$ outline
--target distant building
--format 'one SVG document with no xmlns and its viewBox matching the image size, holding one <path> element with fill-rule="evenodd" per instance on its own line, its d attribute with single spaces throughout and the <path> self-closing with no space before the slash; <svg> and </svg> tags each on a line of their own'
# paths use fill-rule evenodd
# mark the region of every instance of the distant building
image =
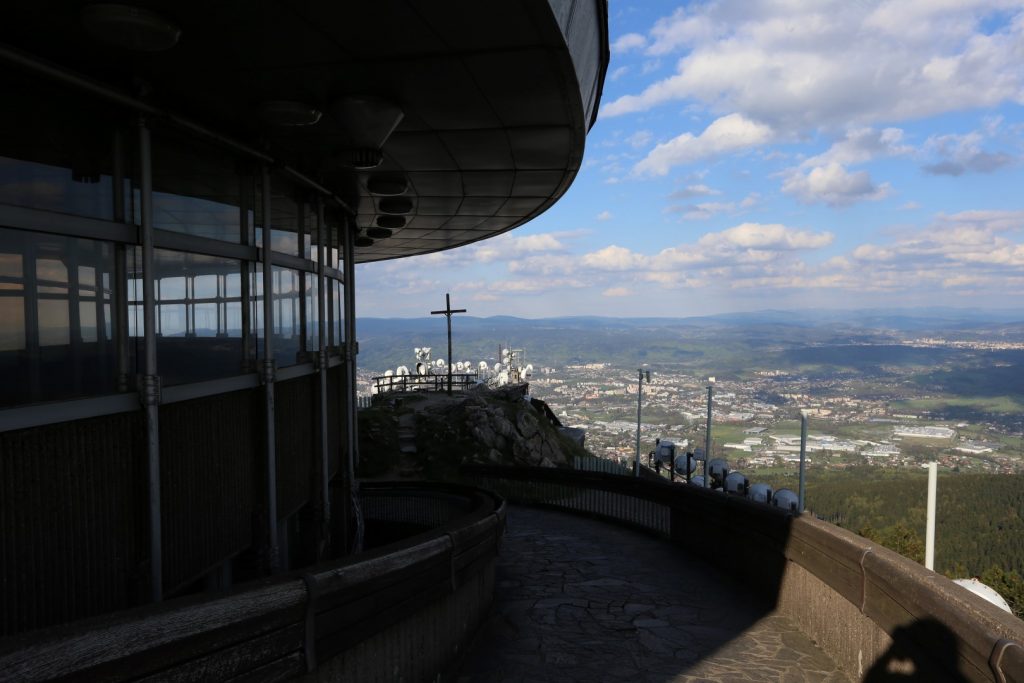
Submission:
<svg viewBox="0 0 1024 683">
<path fill-rule="evenodd" d="M 951 428 L 938 426 L 925 426 L 919 427 L 913 426 L 901 425 L 894 428 L 894 435 L 899 436 L 917 438 L 946 439 L 950 439 L 956 436 L 955 430 Z"/>
</svg>

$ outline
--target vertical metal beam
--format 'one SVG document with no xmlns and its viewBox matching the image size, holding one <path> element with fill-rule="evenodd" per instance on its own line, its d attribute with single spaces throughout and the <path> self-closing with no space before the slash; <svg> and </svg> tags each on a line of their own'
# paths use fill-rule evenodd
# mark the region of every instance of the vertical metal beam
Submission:
<svg viewBox="0 0 1024 683">
<path fill-rule="evenodd" d="M 363 528 L 363 520 L 356 476 L 356 464 L 358 459 L 357 386 L 356 380 L 358 344 L 356 337 L 355 304 L 355 283 L 354 240 L 356 229 L 350 218 L 346 217 L 341 233 L 343 250 L 344 304 L 344 359 L 346 375 L 345 397 L 346 453 L 347 460 L 346 464 L 356 528 L 353 550 L 357 551 L 362 548 Z"/>
<path fill-rule="evenodd" d="M 707 409 L 706 426 L 704 464 L 704 488 L 710 488 L 711 484 L 711 478 L 709 468 L 709 464 L 712 458 L 711 449 L 712 451 L 712 415 L 713 393 L 713 384 L 709 381 L 707 388 Z"/>
<path fill-rule="evenodd" d="M 326 543 L 329 538 L 330 521 L 331 517 L 329 489 L 328 397 L 328 344 L 325 322 L 327 318 L 327 303 L 325 274 L 326 246 L 329 230 L 325 221 L 323 201 L 320 197 L 316 199 L 317 219 L 318 267 L 317 271 L 318 341 L 319 399 L 320 462 L 321 476 L 321 536 Z"/>
<path fill-rule="evenodd" d="M 151 597 L 153 601 L 162 601 L 162 548 L 159 407 L 161 389 L 157 366 L 156 331 L 156 275 L 154 267 L 154 250 L 152 208 L 152 167 L 150 133 L 144 118 L 139 117 L 138 126 L 143 285 L 144 353 L 144 372 L 140 398 L 145 408 L 146 417 L 151 577 Z"/>
<path fill-rule="evenodd" d="M 806 413 L 801 411 L 800 459 L 799 468 L 798 508 L 801 513 L 805 510 L 805 493 L 806 483 L 805 479 L 807 435 L 808 429 L 808 419 Z"/>
<path fill-rule="evenodd" d="M 272 573 L 279 570 L 279 547 L 277 515 L 276 438 L 274 385 L 275 379 L 275 364 L 273 352 L 273 333 L 274 327 L 272 247 L 272 233 L 270 179 L 269 168 L 262 166 L 262 271 L 263 293 L 263 345 L 262 378 L 265 396 L 267 503 L 268 524 L 269 566 Z"/>
<path fill-rule="evenodd" d="M 242 366 L 243 372 L 250 372 L 253 368 L 251 364 L 253 356 L 252 343 L 251 317 L 253 301 L 250 289 L 251 282 L 254 274 L 250 261 L 242 261 L 240 266 L 241 332 L 243 361 Z M 240 244 L 245 245 L 251 245 L 252 239 L 250 221 L 250 209 L 254 209 L 254 192 L 255 178 L 251 176 L 243 176 L 240 180 L 240 199 L 239 206 Z M 244 188 L 247 183 L 248 191 Z"/>
<path fill-rule="evenodd" d="M 117 390 L 124 393 L 130 389 L 129 356 L 128 285 L 127 256 L 128 246 L 118 243 L 115 247 L 115 266 L 113 287 L 114 291 L 112 305 L 114 338 L 117 351 Z M 115 130 L 113 142 L 113 215 L 115 222 L 126 223 L 124 184 L 125 177 L 124 166 L 124 148 L 121 130 Z"/>
</svg>

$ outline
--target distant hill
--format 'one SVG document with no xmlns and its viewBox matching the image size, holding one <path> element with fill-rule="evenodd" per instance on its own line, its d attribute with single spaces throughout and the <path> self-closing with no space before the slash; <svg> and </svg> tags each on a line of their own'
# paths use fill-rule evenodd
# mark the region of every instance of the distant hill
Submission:
<svg viewBox="0 0 1024 683">
<path fill-rule="evenodd" d="M 740 372 L 767 364 L 784 369 L 820 364 L 848 367 L 860 371 L 895 365 L 937 367 L 942 363 L 978 355 L 954 349 L 912 349 L 898 344 L 905 339 L 923 336 L 942 336 L 950 339 L 1024 341 L 1024 322 L 1019 312 L 931 308 L 908 311 L 874 309 L 850 311 L 815 310 L 793 311 L 765 311 L 682 318 L 617 318 L 588 316 L 529 319 L 506 316 L 487 317 L 457 316 L 453 319 L 455 360 L 496 362 L 499 344 L 526 349 L 529 363 L 554 366 L 585 362 L 608 362 L 618 365 L 645 363 L 689 366 L 695 371 Z M 435 358 L 446 356 L 445 323 L 440 316 L 417 318 L 359 318 L 357 326 L 361 349 L 359 366 L 376 371 L 413 363 L 413 346 L 432 346 Z M 1016 364 L 1017 358 L 1004 359 Z"/>
</svg>

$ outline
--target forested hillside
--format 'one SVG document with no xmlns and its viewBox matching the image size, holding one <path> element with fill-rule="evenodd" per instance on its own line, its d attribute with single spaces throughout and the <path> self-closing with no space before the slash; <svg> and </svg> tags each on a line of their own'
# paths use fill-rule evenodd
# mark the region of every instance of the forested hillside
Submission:
<svg viewBox="0 0 1024 683">
<path fill-rule="evenodd" d="M 999 590 L 1021 616 L 1024 611 L 1024 511 L 1024 475 L 947 475 L 938 478 L 935 565 L 937 571 L 953 578 L 976 576 Z M 927 478 L 923 473 L 882 474 L 867 468 L 859 468 L 852 472 L 809 472 L 807 488 L 807 508 L 818 516 L 889 547 L 919 562 L 923 561 L 926 520 Z M 796 475 L 775 477 L 771 483 L 777 487 L 797 488 Z"/>
</svg>

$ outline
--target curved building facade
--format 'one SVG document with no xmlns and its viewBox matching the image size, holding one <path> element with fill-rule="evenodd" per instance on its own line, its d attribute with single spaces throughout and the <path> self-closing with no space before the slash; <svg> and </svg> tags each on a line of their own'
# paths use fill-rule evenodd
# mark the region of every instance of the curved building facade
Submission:
<svg viewBox="0 0 1024 683">
<path fill-rule="evenodd" d="M 541 213 L 565 193 L 580 166 L 586 134 L 595 119 L 609 54 L 605 0 L 534 0 L 498 3 L 383 0 L 374 3 L 272 2 L 255 3 L 27 4 L 10 8 L 0 34 L 5 104 L 0 110 L 0 535 L 0 637 L 171 597 L 224 586 L 349 553 L 358 524 L 350 496 L 355 449 L 356 287 L 353 264 L 449 249 L 513 229 Z"/>
</svg>

